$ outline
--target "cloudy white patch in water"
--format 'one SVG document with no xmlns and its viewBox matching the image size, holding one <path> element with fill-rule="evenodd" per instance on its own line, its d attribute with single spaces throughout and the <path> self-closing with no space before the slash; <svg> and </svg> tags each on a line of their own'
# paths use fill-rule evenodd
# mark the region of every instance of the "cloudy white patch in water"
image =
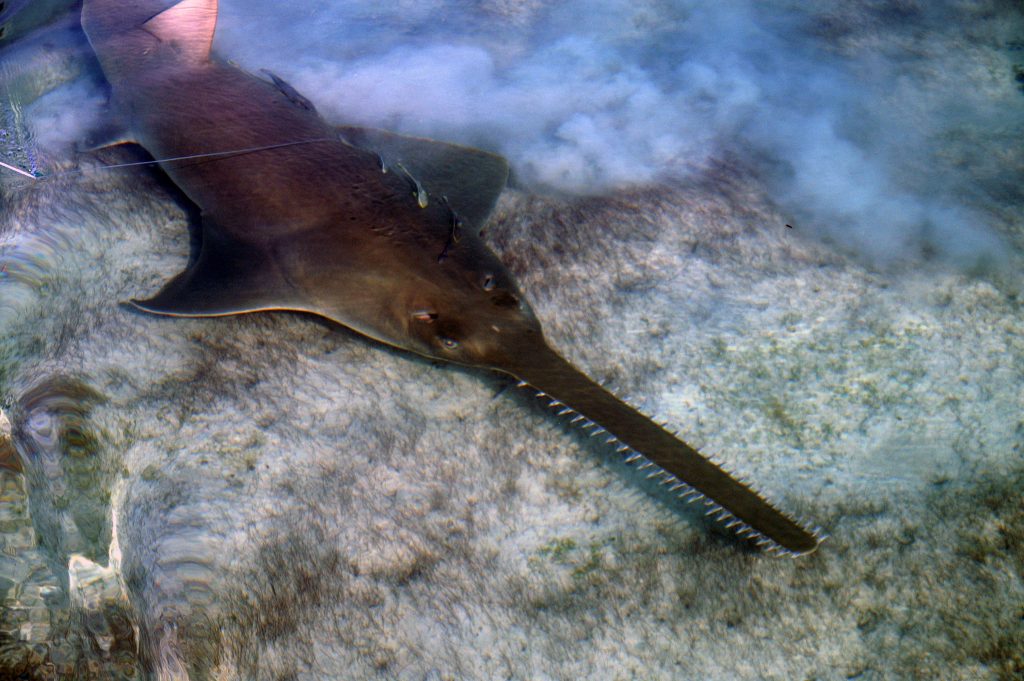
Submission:
<svg viewBox="0 0 1024 681">
<path fill-rule="evenodd" d="M 223 2 L 227 31 L 217 44 L 247 64 L 269 64 L 314 99 L 327 117 L 488 146 L 510 158 L 518 181 L 532 189 L 587 195 L 691 172 L 728 150 L 756 160 L 783 210 L 804 228 L 877 262 L 914 259 L 925 253 L 968 265 L 983 257 L 997 257 L 1003 248 L 983 215 L 966 207 L 956 196 L 970 189 L 971 177 L 936 159 L 937 140 L 966 126 L 989 124 L 992 116 L 1024 115 L 1024 98 L 1010 99 L 1011 112 L 993 114 L 1003 104 L 955 86 L 940 73 L 954 63 L 936 63 L 934 79 L 910 68 L 921 55 L 902 51 L 898 38 L 919 29 L 940 32 L 949 26 L 944 2 L 900 12 L 866 7 L 859 14 L 878 25 L 863 35 L 869 41 L 884 32 L 883 50 L 853 50 L 853 56 L 837 54 L 815 18 L 800 11 L 741 0 L 714 3 L 611 0 L 561 3 L 548 10 L 535 3 L 404 2 L 384 7 L 372 2 L 320 3 L 311 8 L 282 10 L 267 0 Z"/>
<path fill-rule="evenodd" d="M 963 57 L 970 51 L 936 49 L 951 31 L 950 46 L 963 46 L 968 25 L 980 49 L 989 49 L 1024 31 L 1024 17 L 1007 9 L 1005 19 L 950 1 L 926 5 L 868 3 L 855 9 L 841 3 L 816 3 L 850 22 L 857 39 L 837 48 L 843 33 L 803 10 L 745 0 L 706 3 L 689 0 L 595 0 L 554 3 L 501 1 L 409 0 L 397 3 L 315 1 L 285 4 L 264 0 L 222 0 L 216 49 L 255 73 L 269 67 L 314 101 L 325 117 L 473 144 L 500 151 L 510 159 L 517 182 L 531 190 L 589 195 L 700 171 L 711 160 L 731 152 L 757 167 L 788 221 L 879 264 L 931 255 L 969 266 L 1005 251 L 985 215 L 964 200 L 982 195 L 973 164 L 942 155 L 949 139 L 991 129 L 1024 129 L 1024 100 L 1009 76 L 979 82 L 977 63 Z"/>
</svg>

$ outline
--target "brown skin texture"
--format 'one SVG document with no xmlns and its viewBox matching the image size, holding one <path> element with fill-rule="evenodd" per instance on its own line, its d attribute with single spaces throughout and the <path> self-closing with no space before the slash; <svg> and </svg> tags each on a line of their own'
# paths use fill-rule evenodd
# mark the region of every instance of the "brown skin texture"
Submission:
<svg viewBox="0 0 1024 681">
<path fill-rule="evenodd" d="M 509 273 L 472 228 L 459 227 L 458 207 L 436 197 L 426 202 L 418 182 L 400 168 L 385 172 L 378 154 L 349 144 L 290 88 L 261 80 L 209 56 L 217 3 L 198 0 L 146 23 L 159 3 L 86 0 L 82 23 L 111 83 L 115 103 L 125 113 L 135 139 L 160 160 L 205 155 L 212 150 L 247 150 L 236 153 L 161 162 L 163 169 L 202 211 L 203 242 L 196 264 L 170 281 L 153 299 L 132 302 L 145 311 L 176 316 L 217 316 L 283 308 L 318 314 L 387 344 L 435 359 L 501 371 L 537 388 L 568 413 L 575 413 L 607 430 L 630 457 L 635 451 L 663 469 L 660 478 L 699 499 L 703 494 L 711 513 L 743 534 L 784 552 L 800 554 L 815 550 L 819 539 L 691 447 L 595 383 L 554 352 L 544 340 L 540 325 Z"/>
</svg>

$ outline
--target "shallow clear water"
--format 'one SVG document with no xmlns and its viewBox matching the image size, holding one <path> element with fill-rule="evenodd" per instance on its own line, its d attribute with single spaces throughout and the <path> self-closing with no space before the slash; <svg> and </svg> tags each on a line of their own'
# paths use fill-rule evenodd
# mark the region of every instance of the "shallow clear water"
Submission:
<svg viewBox="0 0 1024 681">
<path fill-rule="evenodd" d="M 709 528 L 681 504 L 498 376 L 419 360 L 305 315 L 270 313 L 206 320 L 155 318 L 117 303 L 152 294 L 189 260 L 192 212 L 160 173 L 134 164 L 147 158 L 131 146 L 79 154 L 108 117 L 103 79 L 80 33 L 59 17 L 41 36 L 11 34 L 2 47 L 0 161 L 43 177 L 37 181 L 0 169 L 0 405 L 12 425 L 4 437 L 24 472 L 1 470 L 0 677 L 25 678 L 599 678 L 1012 678 L 1023 672 L 1021 448 L 1024 443 L 1024 323 L 1020 306 L 1023 17 L 1011 3 L 849 3 L 529 2 L 274 3 L 222 1 L 214 50 L 254 74 L 266 68 L 312 101 L 324 118 L 480 146 L 509 158 L 513 177 L 484 233 L 530 299 L 551 342 L 576 364 L 747 477 L 777 503 L 831 535 L 817 553 L 794 561 L 772 560 Z"/>
</svg>

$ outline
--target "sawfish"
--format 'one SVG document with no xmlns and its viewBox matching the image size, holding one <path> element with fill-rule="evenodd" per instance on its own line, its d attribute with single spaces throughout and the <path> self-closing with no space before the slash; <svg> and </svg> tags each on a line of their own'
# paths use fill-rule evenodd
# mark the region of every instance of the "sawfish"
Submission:
<svg viewBox="0 0 1024 681">
<path fill-rule="evenodd" d="M 638 466 L 686 500 L 703 502 L 707 514 L 768 551 L 791 555 L 810 553 L 822 537 L 773 506 L 750 486 L 573 366 L 546 343 L 541 325 L 510 273 L 483 241 L 479 233 L 508 179 L 509 167 L 504 158 L 482 150 L 366 128 L 331 125 L 318 114 L 313 103 L 278 76 L 258 77 L 218 58 L 211 51 L 217 17 L 217 0 L 183 0 L 169 7 L 158 0 L 84 0 L 81 22 L 111 89 L 111 105 L 125 134 L 109 142 L 135 142 L 146 149 L 169 177 L 200 210 L 201 244 L 193 261 L 150 298 L 130 301 L 143 312 L 180 317 L 214 317 L 280 309 L 316 314 L 390 346 L 430 358 L 509 374 L 572 420 L 617 447 L 626 462 Z"/>
</svg>

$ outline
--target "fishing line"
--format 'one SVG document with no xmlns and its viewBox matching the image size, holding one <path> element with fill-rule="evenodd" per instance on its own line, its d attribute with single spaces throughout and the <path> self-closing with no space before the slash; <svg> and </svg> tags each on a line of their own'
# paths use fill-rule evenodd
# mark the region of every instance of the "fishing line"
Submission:
<svg viewBox="0 0 1024 681">
<path fill-rule="evenodd" d="M 176 161 L 237 155 L 300 145 L 324 142 L 344 142 L 340 138 L 332 137 L 324 137 L 305 140 L 300 140 L 268 145 L 235 149 L 215 152 L 210 152 L 149 160 L 116 164 L 101 165 L 96 169 L 109 170 L 156 164 Z M 33 174 L 27 171 L 0 161 L 0 166 L 14 172 L 34 180 L 49 179 L 68 175 L 85 173 L 86 169 L 78 169 L 49 174 Z"/>
<path fill-rule="evenodd" d="M 37 176 L 27 171 L 23 170 L 19 168 L 0 161 L 0 167 L 2 167 L 32 179 L 40 179 L 41 176 Z"/>
</svg>

